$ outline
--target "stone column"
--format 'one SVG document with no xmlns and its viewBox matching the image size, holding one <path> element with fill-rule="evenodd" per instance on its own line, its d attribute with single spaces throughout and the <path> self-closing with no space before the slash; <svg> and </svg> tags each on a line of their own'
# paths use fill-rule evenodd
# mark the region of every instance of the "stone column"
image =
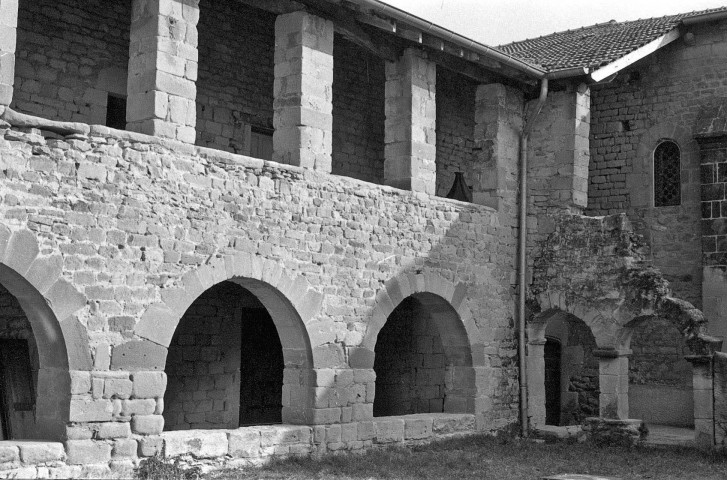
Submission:
<svg viewBox="0 0 727 480">
<path fill-rule="evenodd" d="M 697 446 L 708 447 L 712 447 L 715 443 L 714 406 L 714 389 L 713 364 L 711 355 L 696 355 L 684 357 L 692 364 L 693 380 L 694 412 L 695 436 L 694 440 Z"/>
<path fill-rule="evenodd" d="M 332 163 L 332 100 L 334 27 L 332 22 L 301 11 L 278 16 L 275 25 L 275 59 L 273 161 L 331 173 Z"/>
<path fill-rule="evenodd" d="M 191 144 L 195 143 L 196 107 L 196 85 L 198 61 L 197 38 L 197 24 L 199 17 L 199 0 L 134 0 L 132 10 L 129 68 L 127 94 L 127 126 L 129 130 L 166 138 L 174 139 Z"/>
<path fill-rule="evenodd" d="M 523 97 L 519 90 L 499 84 L 478 85 L 476 94 L 474 139 L 475 145 L 475 153 L 473 171 L 473 203 L 489 206 L 500 211 L 506 205 L 510 205 L 510 211 L 515 212 L 518 184 L 519 138 L 522 127 Z"/>
<path fill-rule="evenodd" d="M 527 366 L 528 388 L 528 408 L 531 428 L 545 425 L 546 421 L 546 409 L 545 376 L 544 348 L 546 343 L 545 338 L 531 338 L 527 346 Z"/>
<path fill-rule="evenodd" d="M 385 184 L 399 188 L 435 195 L 436 182 L 436 64 L 426 58 L 425 53 L 415 49 L 407 49 L 398 62 L 386 62 L 385 111 L 385 149 L 384 178 Z"/>
<path fill-rule="evenodd" d="M 610 419 L 629 419 L 628 390 L 628 355 L 632 353 L 631 350 L 601 349 L 593 351 L 593 355 L 599 359 L 599 387 L 601 392 L 599 397 L 600 417 Z"/>
<path fill-rule="evenodd" d="M 590 125 L 590 90 L 586 85 L 582 85 L 575 90 L 551 93 L 540 115 L 535 119 L 530 138 L 529 157 L 529 195 L 535 199 L 535 208 L 552 209 L 574 209 L 579 210 L 587 206 L 588 194 L 589 143 Z"/>
<path fill-rule="evenodd" d="M 7 106 L 12 102 L 15 71 L 15 61 L 17 20 L 18 12 L 18 0 L 0 0 L 0 107 Z"/>
</svg>

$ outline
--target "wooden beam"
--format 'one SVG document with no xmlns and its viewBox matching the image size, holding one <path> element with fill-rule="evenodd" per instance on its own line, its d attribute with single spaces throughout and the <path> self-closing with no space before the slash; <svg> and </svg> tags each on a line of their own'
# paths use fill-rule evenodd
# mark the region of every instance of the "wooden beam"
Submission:
<svg viewBox="0 0 727 480">
<path fill-rule="evenodd" d="M 258 0 L 237 0 L 238 2 L 247 6 L 266 11 L 279 15 L 301 10 L 305 7 L 297 1 L 291 0 L 268 0 L 261 2 Z"/>
<path fill-rule="evenodd" d="M 396 61 L 399 57 L 399 51 L 388 42 L 383 42 L 372 36 L 359 24 L 354 20 L 352 20 L 349 13 L 334 5 L 324 0 L 300 0 L 301 3 L 305 4 L 312 13 L 327 19 L 333 21 L 336 32 L 351 42 L 375 55 L 388 61 Z"/>
</svg>

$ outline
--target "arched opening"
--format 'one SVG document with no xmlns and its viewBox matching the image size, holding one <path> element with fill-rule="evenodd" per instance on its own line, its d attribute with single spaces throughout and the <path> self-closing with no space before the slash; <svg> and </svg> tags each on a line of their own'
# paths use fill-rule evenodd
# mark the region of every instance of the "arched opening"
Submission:
<svg viewBox="0 0 727 480">
<path fill-rule="evenodd" d="M 378 333 L 375 349 L 374 370 L 376 374 L 376 392 L 373 409 L 374 417 L 423 413 L 447 412 L 452 413 L 472 413 L 474 406 L 473 399 L 475 395 L 474 376 L 464 372 L 472 367 L 470 348 L 463 325 L 454 309 L 441 297 L 428 293 L 417 293 L 406 298 L 392 311 L 383 327 Z"/>
<path fill-rule="evenodd" d="M 631 330 L 630 346 L 632 353 L 629 359 L 629 401 L 630 417 L 644 420 L 648 424 L 692 428 L 694 424 L 694 407 L 692 366 L 685 358 L 690 352 L 681 333 L 670 320 L 659 317 L 640 317 L 626 326 Z"/>
<path fill-rule="evenodd" d="M 581 424 L 585 418 L 599 416 L 600 377 L 599 360 L 593 353 L 598 349 L 594 335 L 588 325 L 576 316 L 557 310 L 551 310 L 536 317 L 530 324 L 528 354 L 529 396 L 534 425 L 547 425 L 564 426 Z"/>
<path fill-rule="evenodd" d="M 43 296 L 26 280 L 16 272 L 0 264 L 0 439 L 27 440 L 60 440 L 64 435 L 70 409 L 70 379 L 66 346 L 60 325 Z"/>
<path fill-rule="evenodd" d="M 241 425 L 282 423 L 283 348 L 271 314 L 251 290 L 231 281 L 224 281 L 210 288 L 197 298 L 187 310 L 179 323 L 170 344 L 166 367 L 168 383 L 165 399 L 165 430 L 236 428 Z"/>
</svg>

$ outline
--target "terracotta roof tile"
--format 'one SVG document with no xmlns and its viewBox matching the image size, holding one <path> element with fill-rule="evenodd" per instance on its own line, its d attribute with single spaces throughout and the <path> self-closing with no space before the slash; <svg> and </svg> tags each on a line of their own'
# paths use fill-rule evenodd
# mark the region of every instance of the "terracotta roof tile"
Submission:
<svg viewBox="0 0 727 480">
<path fill-rule="evenodd" d="M 595 68 L 608 64 L 676 28 L 682 19 L 711 12 L 727 11 L 727 6 L 710 9 L 661 17 L 622 22 L 613 21 L 561 32 L 499 46 L 500 50 L 523 61 L 541 66 L 550 71 L 554 71 L 577 67 L 586 67 Z"/>
</svg>

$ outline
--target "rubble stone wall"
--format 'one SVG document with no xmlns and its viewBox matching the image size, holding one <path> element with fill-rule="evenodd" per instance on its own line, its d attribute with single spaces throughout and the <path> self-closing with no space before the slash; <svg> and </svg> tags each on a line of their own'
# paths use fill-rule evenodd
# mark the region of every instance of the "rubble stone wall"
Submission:
<svg viewBox="0 0 727 480">
<path fill-rule="evenodd" d="M 54 120 L 101 124 L 106 123 L 107 101 L 109 93 L 126 97 L 126 82 L 129 57 L 129 34 L 131 18 L 131 1 L 108 2 L 97 0 L 78 2 L 71 0 L 23 0 L 19 2 L 15 75 L 15 86 L 12 109 Z"/>
<path fill-rule="evenodd" d="M 231 0 L 202 1 L 198 27 L 199 37 L 199 67 L 197 84 L 197 145 L 243 154 L 249 154 L 251 146 L 249 127 L 253 126 L 273 129 L 273 83 L 274 77 L 275 15 Z"/>
</svg>

